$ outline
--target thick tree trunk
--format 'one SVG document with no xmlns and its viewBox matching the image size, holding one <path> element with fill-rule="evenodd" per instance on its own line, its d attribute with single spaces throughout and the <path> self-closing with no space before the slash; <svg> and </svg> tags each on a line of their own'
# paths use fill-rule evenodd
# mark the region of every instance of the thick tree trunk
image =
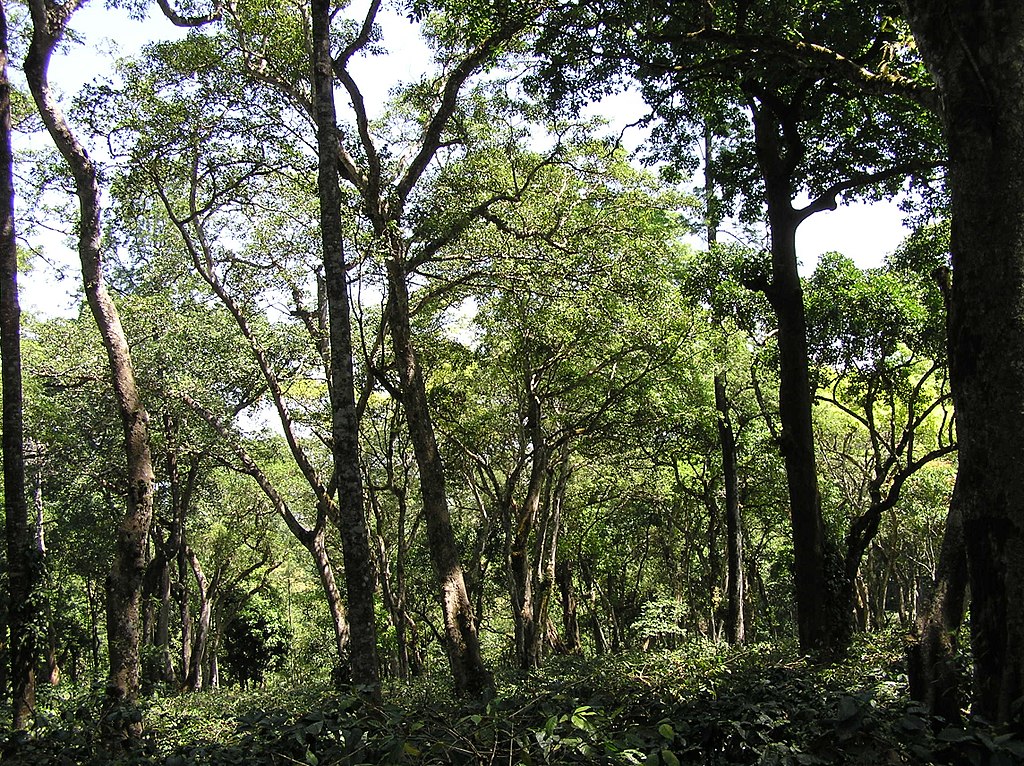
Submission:
<svg viewBox="0 0 1024 766">
<path fill-rule="evenodd" d="M 952 722 L 960 720 L 963 697 L 960 687 L 960 675 L 957 669 L 958 635 L 964 617 L 967 595 L 967 569 L 964 534 L 958 492 L 955 488 L 947 517 L 935 580 L 917 624 L 908 649 L 908 675 L 911 697 L 926 706 L 931 713 Z"/>
<path fill-rule="evenodd" d="M 389 327 L 401 386 L 402 402 L 418 467 L 430 555 L 440 587 L 440 599 L 444 623 L 446 648 L 457 694 L 479 695 L 492 687 L 493 681 L 482 660 L 474 615 L 467 591 L 451 524 L 446 492 L 444 471 L 429 411 L 424 380 L 411 338 L 409 299 L 400 243 L 392 243 L 393 254 L 387 261 L 388 284 L 390 299 Z"/>
<path fill-rule="evenodd" d="M 1024 211 L 1024 66 L 1024 6 L 1016 0 L 925 2 L 921 0 L 905 0 L 915 37 L 940 91 L 949 156 L 952 221 L 951 248 L 953 272 L 949 323 L 951 375 L 959 443 L 959 487 L 971 593 L 971 627 L 974 674 L 973 712 L 996 722 L 1009 721 L 1014 702 L 1024 696 L 1024 470 L 1024 407 Z"/>
<path fill-rule="evenodd" d="M 338 490 L 338 525 L 342 543 L 350 629 L 349 642 L 351 682 L 375 688 L 379 686 L 379 667 L 376 649 L 375 596 L 376 580 L 363 505 L 362 479 L 359 465 L 358 422 L 355 403 L 352 343 L 349 300 L 344 252 L 338 162 L 339 153 L 330 34 L 332 4 L 327 0 L 312 0 L 312 58 L 318 150 L 318 186 L 323 257 L 329 315 L 331 424 L 334 473 Z"/>
<path fill-rule="evenodd" d="M 126 512 L 117 530 L 115 556 L 107 582 L 108 605 L 107 623 L 110 666 L 107 684 L 107 703 L 111 708 L 136 699 L 140 683 L 139 632 L 139 613 L 146 547 L 152 515 L 154 474 L 148 439 L 148 416 L 138 392 L 129 348 L 116 306 L 107 291 L 102 267 L 101 208 L 96 168 L 69 127 L 49 87 L 47 73 L 51 53 L 64 31 L 69 15 L 52 12 L 44 0 L 32 0 L 29 4 L 34 30 L 23 70 L 43 121 L 53 141 L 72 170 L 80 206 L 78 246 L 85 294 L 107 353 L 115 399 L 123 430 L 127 469 L 125 479 L 127 494 Z M 141 732 L 139 724 L 126 724 L 115 734 L 135 736 Z"/>
<path fill-rule="evenodd" d="M 29 523 L 29 508 L 26 494 L 23 421 L 22 368 L 20 340 L 20 306 L 18 296 L 18 271 L 14 216 L 13 158 L 11 144 L 11 88 L 8 76 L 7 18 L 5 4 L 0 1 L 0 353 L 2 357 L 2 431 L 4 499 L 8 584 L 7 628 L 9 632 L 10 679 L 12 700 L 12 730 L 26 729 L 35 701 L 35 633 L 31 627 L 35 601 L 31 596 L 36 588 L 38 566 Z"/>
<path fill-rule="evenodd" d="M 729 411 L 725 373 L 721 372 L 714 379 L 719 434 L 721 443 L 725 491 L 727 550 L 727 605 L 725 627 L 727 641 L 732 644 L 742 644 L 745 640 L 745 590 L 742 529 L 739 495 L 736 442 Z"/>
</svg>

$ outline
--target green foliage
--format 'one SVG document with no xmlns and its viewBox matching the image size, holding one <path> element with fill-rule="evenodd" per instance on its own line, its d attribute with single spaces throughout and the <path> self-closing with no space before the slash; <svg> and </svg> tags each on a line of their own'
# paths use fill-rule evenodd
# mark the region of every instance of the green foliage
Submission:
<svg viewBox="0 0 1024 766">
<path fill-rule="evenodd" d="M 283 667 L 292 638 L 279 603 L 265 594 L 258 594 L 248 600 L 238 615 L 229 623 L 224 636 L 224 651 L 222 663 L 232 678 L 244 686 L 251 682 L 262 683 L 267 672 Z"/>
<path fill-rule="evenodd" d="M 864 764 L 1007 764 L 1020 761 L 1024 744 L 1013 735 L 978 724 L 962 730 L 931 719 L 906 699 L 900 635 L 880 634 L 860 638 L 844 664 L 812 666 L 784 646 L 761 644 L 735 650 L 704 641 L 682 645 L 677 651 L 621 655 L 594 662 L 565 658 L 532 677 L 502 684 L 491 702 L 452 704 L 431 685 L 390 689 L 389 702 L 375 703 L 357 693 L 340 695 L 319 687 L 276 687 L 233 694 L 203 694 L 152 700 L 145 714 L 149 732 L 136 749 L 119 757 L 105 751 L 91 723 L 96 697 L 71 699 L 51 718 L 40 721 L 33 735 L 5 742 L 5 763 L 209 765 L 246 764 L 476 764 L 483 763 L 644 765 L 649 764 Z"/>
</svg>

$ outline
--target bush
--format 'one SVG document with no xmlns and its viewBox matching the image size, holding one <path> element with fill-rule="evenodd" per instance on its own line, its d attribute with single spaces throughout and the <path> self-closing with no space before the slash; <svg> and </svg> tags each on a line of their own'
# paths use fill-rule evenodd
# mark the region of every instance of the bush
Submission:
<svg viewBox="0 0 1024 766">
<path fill-rule="evenodd" d="M 222 661 L 223 666 L 231 678 L 245 687 L 251 682 L 263 683 L 266 672 L 281 668 L 287 655 L 292 637 L 286 622 L 281 613 L 278 605 L 266 596 L 257 594 L 243 608 L 236 618 L 229 623 L 224 636 L 224 655 Z"/>
</svg>

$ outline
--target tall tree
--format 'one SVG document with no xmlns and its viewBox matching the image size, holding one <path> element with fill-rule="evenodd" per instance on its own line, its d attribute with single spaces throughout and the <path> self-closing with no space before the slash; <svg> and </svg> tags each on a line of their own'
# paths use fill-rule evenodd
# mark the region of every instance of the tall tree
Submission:
<svg viewBox="0 0 1024 766">
<path fill-rule="evenodd" d="M 12 727 L 17 730 L 27 728 L 35 699 L 35 635 L 31 625 L 37 576 L 33 553 L 33 540 L 28 522 L 29 512 L 26 494 L 21 349 L 21 313 L 18 294 L 18 253 L 15 233 L 13 176 L 11 83 L 8 77 L 8 29 L 5 3 L 0 2 L 0 352 L 2 356 L 3 446 L 4 508 L 5 513 L 8 583 L 7 627 L 9 638 L 10 674 L 12 701 Z"/>
<path fill-rule="evenodd" d="M 412 326 L 414 306 L 409 296 L 416 269 L 475 218 L 474 213 L 461 216 L 432 242 L 410 237 L 411 211 L 425 175 L 443 148 L 463 146 L 469 137 L 461 131 L 461 97 L 473 77 L 498 60 L 533 17 L 531 4 L 507 8 L 498 4 L 465 15 L 463 6 L 431 16 L 431 28 L 441 76 L 415 84 L 407 91 L 403 112 L 412 118 L 404 126 L 414 138 L 406 142 L 408 162 L 394 162 L 369 113 L 363 90 L 353 72 L 353 61 L 369 52 L 382 5 L 380 0 L 371 0 L 360 22 L 347 29 L 341 50 L 336 54 L 321 40 L 317 66 L 331 65 L 333 80 L 342 86 L 350 104 L 354 127 L 352 141 L 327 141 L 337 152 L 337 171 L 347 190 L 359 200 L 358 208 L 368 228 L 360 256 L 383 263 L 388 296 L 385 316 L 398 382 L 393 392 L 400 396 L 417 463 L 429 547 L 439 586 L 446 647 L 457 691 L 476 694 L 491 685 L 489 674 L 484 666 L 449 511 L 445 472 L 428 403 L 421 360 Z M 294 60 L 282 55 L 274 39 L 247 19 L 236 19 L 252 73 L 295 99 L 297 105 L 313 112 L 307 79 L 297 76 Z M 412 15 L 422 20 L 434 10 L 429 4 L 413 3 Z M 325 81 L 317 88 L 323 99 L 327 94 L 326 72 L 317 72 Z M 290 23 L 301 29 L 301 19 L 291 16 Z M 341 262 L 331 266 L 340 271 Z"/>
<path fill-rule="evenodd" d="M 352 681 L 376 687 L 379 682 L 374 602 L 376 580 L 364 510 L 362 479 L 359 458 L 359 425 L 355 402 L 352 335 L 338 158 L 341 151 L 337 124 L 334 91 L 334 59 L 331 47 L 331 0 L 312 0 L 312 56 L 314 108 L 318 154 L 318 193 L 320 208 L 320 228 L 327 303 L 329 309 L 330 383 L 332 450 L 334 458 L 334 479 L 337 485 L 339 512 L 338 524 L 342 538 L 350 620 Z M 342 68 L 354 52 L 363 46 L 372 33 L 372 20 L 370 16 L 357 38 L 350 43 L 339 59 Z"/>
<path fill-rule="evenodd" d="M 551 32 L 542 42 L 558 64 L 551 87 L 557 92 L 586 90 L 596 79 L 614 79 L 623 69 L 638 78 L 650 104 L 664 121 L 661 133 L 682 164 L 682 149 L 704 138 L 708 120 L 731 131 L 716 176 L 728 202 L 742 201 L 742 211 L 750 218 L 766 220 L 769 243 L 764 272 L 750 275 L 749 286 L 764 293 L 775 312 L 780 365 L 779 414 L 781 425 L 779 447 L 785 461 L 790 497 L 800 644 L 805 651 L 839 649 L 845 641 L 844 616 L 829 594 L 842 584 L 836 549 L 823 520 L 814 445 L 806 321 L 796 247 L 796 231 L 811 215 L 836 208 L 841 196 L 893 194 L 910 174 L 933 168 L 935 145 L 927 112 L 919 103 L 920 88 L 893 64 L 907 61 L 890 9 L 883 3 L 748 2 L 704 3 L 665 3 L 657 0 L 636 6 L 570 6 L 562 22 L 572 33 Z M 601 34 L 601 58 L 595 74 L 584 70 L 581 61 L 591 62 L 591 40 L 581 29 Z M 884 101 L 871 95 L 884 90 L 889 95 Z M 874 75 L 892 69 L 893 76 Z"/>
<path fill-rule="evenodd" d="M 949 312 L 949 351 L 960 448 L 960 469 L 957 488 L 971 588 L 971 630 L 974 665 L 974 712 L 991 720 L 1006 721 L 1019 714 L 1013 704 L 1024 696 L 1024 471 L 1024 445 L 1019 438 L 1024 428 L 1024 321 L 1024 177 L 1018 172 L 1024 148 L 1024 6 L 1014 0 L 927 2 L 923 0 L 904 0 L 903 6 L 940 97 L 940 113 L 948 145 L 952 219 L 951 250 L 953 275 Z"/>
<path fill-rule="evenodd" d="M 53 51 L 64 35 L 71 16 L 82 5 L 76 0 L 59 5 L 48 0 L 32 0 L 29 5 L 32 22 L 32 37 L 24 67 L 28 85 L 48 133 L 71 170 L 79 203 L 78 249 L 86 298 L 106 349 L 113 388 L 122 427 L 127 465 L 126 486 L 126 511 L 118 530 L 116 552 L 108 580 L 107 620 L 110 669 L 107 684 L 107 703 L 112 706 L 135 701 L 140 683 L 139 610 L 149 530 L 152 517 L 154 473 L 149 444 L 149 416 L 139 395 L 131 354 L 116 305 L 107 290 L 104 269 L 99 181 L 96 167 L 66 119 L 49 85 L 48 72 Z M 141 731 L 138 723 L 129 723 L 121 727 L 124 734 L 135 735 Z"/>
</svg>

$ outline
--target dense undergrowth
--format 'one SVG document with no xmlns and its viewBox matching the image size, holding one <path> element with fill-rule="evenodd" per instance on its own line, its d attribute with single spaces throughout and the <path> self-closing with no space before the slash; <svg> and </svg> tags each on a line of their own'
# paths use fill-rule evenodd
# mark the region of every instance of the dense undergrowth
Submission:
<svg viewBox="0 0 1024 766">
<path fill-rule="evenodd" d="M 98 735 L 96 694 L 56 700 L 31 733 L 5 740 L 5 764 L 159 764 L 166 766 L 249 764 L 546 764 L 971 764 L 1001 766 L 1024 762 L 1024 741 L 976 723 L 961 729 L 928 718 L 907 699 L 898 638 L 877 636 L 860 641 L 844 664 L 812 665 L 787 648 L 763 645 L 737 649 L 699 642 L 677 651 L 608 657 L 595 660 L 553 658 L 541 673 L 501 679 L 495 698 L 487 702 L 452 701 L 449 690 L 432 680 L 387 688 L 383 705 L 372 702 L 357 692 L 342 694 L 321 686 L 285 687 L 280 682 L 265 689 L 150 697 L 142 713 L 147 732 L 136 750 L 113 757 Z"/>
</svg>

